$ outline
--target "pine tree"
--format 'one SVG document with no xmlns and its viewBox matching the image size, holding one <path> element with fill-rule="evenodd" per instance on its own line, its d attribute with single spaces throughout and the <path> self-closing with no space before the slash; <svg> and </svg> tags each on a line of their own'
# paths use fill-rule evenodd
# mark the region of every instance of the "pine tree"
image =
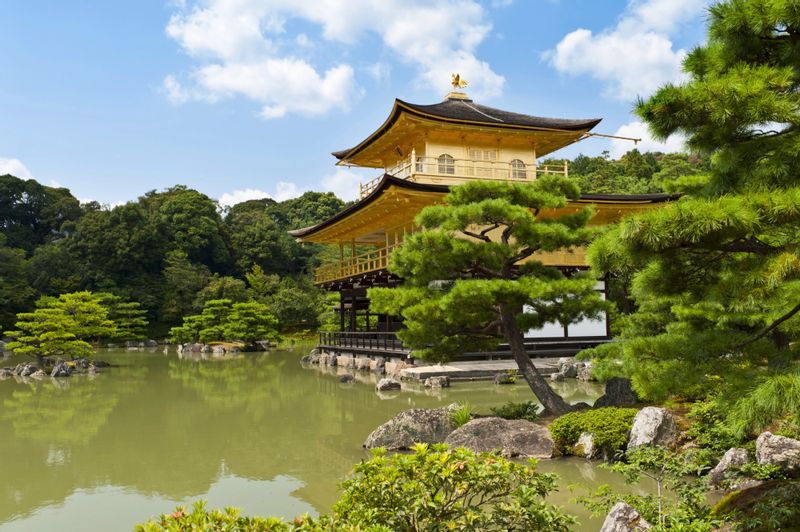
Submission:
<svg viewBox="0 0 800 532">
<path fill-rule="evenodd" d="M 463 352 L 496 347 L 503 339 L 507 342 L 523 376 L 548 413 L 558 414 L 570 408 L 551 388 L 534 366 L 525 350 L 523 332 L 551 323 L 570 323 L 585 317 L 596 317 L 606 305 L 594 288 L 596 280 L 587 274 L 564 275 L 558 268 L 545 266 L 536 259 L 535 253 L 566 249 L 586 245 L 595 231 L 585 226 L 593 213 L 590 208 L 564 213 L 557 210 L 566 206 L 568 199 L 578 199 L 579 191 L 573 181 L 557 176 L 544 176 L 531 183 L 520 184 L 486 181 L 476 181 L 452 188 L 444 200 L 445 204 L 425 208 L 415 221 L 423 229 L 409 236 L 392 258 L 390 270 L 406 280 L 401 288 L 375 288 L 368 291 L 373 311 L 403 316 L 406 328 L 398 334 L 406 344 L 415 349 L 415 356 L 436 360 L 447 360 Z"/>
<path fill-rule="evenodd" d="M 683 65 L 691 79 L 681 86 L 666 85 L 647 101 L 640 101 L 636 109 L 657 136 L 665 138 L 674 133 L 686 134 L 690 149 L 713 158 L 705 183 L 693 178 L 686 197 L 667 208 L 629 218 L 592 245 L 589 258 L 598 271 L 633 276 L 632 292 L 640 311 L 625 320 L 622 330 L 624 341 L 604 348 L 597 353 L 611 372 L 620 361 L 639 392 L 654 400 L 673 394 L 696 397 L 715 391 L 733 407 L 728 410 L 743 430 L 800 408 L 800 374 L 798 370 L 800 314 L 800 11 L 793 0 L 730 0 L 711 6 L 708 44 L 691 51 Z M 755 417 L 755 400 L 774 388 L 775 379 L 796 381 L 779 400 L 769 402 L 773 410 Z"/>
</svg>

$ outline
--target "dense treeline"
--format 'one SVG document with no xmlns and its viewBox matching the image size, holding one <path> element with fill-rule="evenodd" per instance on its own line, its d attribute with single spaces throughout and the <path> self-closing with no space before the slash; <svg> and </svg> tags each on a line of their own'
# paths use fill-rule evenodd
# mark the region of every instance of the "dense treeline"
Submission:
<svg viewBox="0 0 800 532">
<path fill-rule="evenodd" d="M 216 202 L 200 192 L 179 185 L 160 192 L 151 191 L 134 201 L 108 209 L 94 202 L 82 204 L 66 189 L 47 187 L 35 181 L 0 175 L 0 331 L 12 328 L 16 313 L 32 310 L 37 298 L 82 290 L 110 293 L 127 300 L 139 302 L 148 314 L 152 335 L 162 336 L 184 316 L 201 311 L 206 301 L 223 298 L 238 302 L 250 300 L 269 301 L 280 307 L 273 310 L 284 329 L 316 328 L 322 295 L 314 290 L 307 277 L 320 250 L 315 246 L 300 246 L 286 230 L 319 222 L 341 209 L 345 204 L 331 193 L 310 192 L 282 203 L 267 199 L 248 201 L 221 211 Z"/>
<path fill-rule="evenodd" d="M 265 199 L 247 201 L 223 210 L 210 197 L 184 186 L 175 186 L 160 192 L 150 191 L 134 201 L 108 209 L 95 202 L 81 204 L 67 189 L 44 186 L 38 182 L 0 175 L 0 331 L 12 329 L 16 313 L 33 310 L 37 298 L 85 290 L 113 294 L 125 300 L 137 302 L 147 311 L 151 336 L 165 336 L 171 327 L 181 325 L 183 316 L 200 314 L 207 301 L 226 299 L 235 303 L 254 301 L 270 306 L 282 330 L 313 329 L 319 325 L 319 310 L 325 308 L 322 294 L 314 289 L 308 276 L 324 251 L 315 245 L 299 245 L 286 231 L 320 222 L 344 208 L 344 202 L 331 193 L 308 192 L 299 197 L 281 202 Z M 683 154 L 640 153 L 634 150 L 615 161 L 606 153 L 596 157 L 580 156 L 570 163 L 570 173 L 585 193 L 644 193 L 666 191 L 680 177 L 705 172 L 708 162 Z"/>
</svg>

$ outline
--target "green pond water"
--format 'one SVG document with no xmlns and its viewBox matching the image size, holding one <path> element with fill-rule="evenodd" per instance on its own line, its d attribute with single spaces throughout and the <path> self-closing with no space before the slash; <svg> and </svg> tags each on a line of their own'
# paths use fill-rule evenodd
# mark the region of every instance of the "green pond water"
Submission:
<svg viewBox="0 0 800 532">
<path fill-rule="evenodd" d="M 291 516 L 327 512 L 337 497 L 337 484 L 358 461 L 368 456 L 361 446 L 367 434 L 404 408 L 443 406 L 455 401 L 467 402 L 479 413 L 509 401 L 525 401 L 532 397 L 526 385 L 496 386 L 487 382 L 454 383 L 453 387 L 436 393 L 419 388 L 388 394 L 374 392 L 374 375 L 359 376 L 355 384 L 341 385 L 333 373 L 300 366 L 299 359 L 308 348 L 215 360 L 181 359 L 175 352 L 102 350 L 96 357 L 116 365 L 95 376 L 0 381 L 0 531 L 103 531 L 130 530 L 134 524 L 198 499 L 206 499 L 210 507 L 239 506 L 246 514 Z M 560 490 L 549 499 L 580 517 L 579 530 L 598 530 L 603 518 L 592 518 L 579 506 L 569 501 L 574 495 L 567 487 L 574 483 L 622 485 L 620 477 L 581 459 L 542 461 L 539 469 L 561 474 Z M 602 391 L 596 384 L 569 381 L 555 385 L 570 402 L 593 401 Z M 0 366 L 14 365 L 23 358 L 0 359 Z"/>
</svg>

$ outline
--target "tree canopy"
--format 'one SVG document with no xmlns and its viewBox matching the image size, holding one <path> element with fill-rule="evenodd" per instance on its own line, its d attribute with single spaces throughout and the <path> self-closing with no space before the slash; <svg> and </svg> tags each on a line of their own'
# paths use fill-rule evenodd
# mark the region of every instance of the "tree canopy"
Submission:
<svg viewBox="0 0 800 532">
<path fill-rule="evenodd" d="M 441 205 L 425 208 L 415 221 L 423 229 L 408 237 L 392 257 L 390 270 L 406 281 L 400 289 L 372 288 L 368 294 L 375 312 L 402 315 L 406 328 L 398 334 L 420 357 L 443 360 L 464 352 L 495 346 L 505 338 L 524 377 L 547 411 L 555 415 L 569 409 L 538 372 L 525 351 L 524 332 L 551 323 L 571 323 L 585 317 L 596 317 L 607 305 L 594 289 L 596 279 L 580 273 L 568 276 L 555 267 L 544 266 L 534 254 L 586 245 L 595 232 L 585 226 L 593 213 L 589 207 L 573 213 L 558 213 L 554 210 L 566 205 L 568 199 L 577 199 L 580 191 L 573 181 L 559 176 L 545 175 L 530 183 L 521 184 L 478 180 L 452 188 Z"/>
<path fill-rule="evenodd" d="M 800 15 L 794 1 L 730 0 L 711 6 L 707 44 L 692 51 L 683 64 L 690 78 L 684 85 L 667 85 L 637 107 L 637 112 L 661 139 L 678 132 L 687 136 L 689 147 L 712 160 L 705 178 L 678 183 L 688 195 L 671 206 L 627 219 L 600 239 L 590 248 L 590 260 L 597 271 L 632 277 L 632 294 L 640 310 L 622 322 L 622 341 L 595 352 L 609 373 L 620 370 L 632 376 L 636 390 L 649 399 L 661 399 L 669 395 L 701 396 L 715 389 L 742 430 L 759 428 L 759 424 L 800 408 L 800 373 L 798 369 L 800 294 L 800 173 L 800 60 Z M 776 380 L 788 380 L 794 385 L 778 387 L 783 391 L 764 402 Z M 768 415 L 757 405 L 771 404 Z"/>
</svg>

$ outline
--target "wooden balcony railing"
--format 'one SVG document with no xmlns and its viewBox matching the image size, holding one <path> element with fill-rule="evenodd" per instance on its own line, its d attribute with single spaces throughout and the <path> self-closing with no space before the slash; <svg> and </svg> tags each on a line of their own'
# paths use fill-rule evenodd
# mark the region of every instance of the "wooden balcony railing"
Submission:
<svg viewBox="0 0 800 532">
<path fill-rule="evenodd" d="M 414 181 L 426 177 L 449 177 L 468 180 L 473 179 L 524 181 L 532 180 L 542 174 L 551 174 L 568 175 L 568 164 L 566 160 L 562 165 L 526 165 L 519 162 L 464 159 L 456 159 L 452 158 L 445 160 L 438 157 L 417 156 L 413 154 L 390 167 L 386 168 L 386 173 L 395 177 Z M 361 199 L 374 191 L 382 176 L 358 185 Z"/>
<path fill-rule="evenodd" d="M 321 331 L 319 334 L 319 345 L 323 347 L 328 347 L 349 348 L 357 350 L 367 350 L 387 352 L 402 353 L 407 352 L 402 342 L 394 332 L 365 332 L 361 331 L 357 332 Z"/>
<path fill-rule="evenodd" d="M 330 264 L 321 266 L 314 271 L 315 283 L 319 284 L 339 279 L 343 279 L 356 275 L 380 270 L 388 267 L 389 259 L 392 252 L 400 244 L 396 244 L 351 257 L 345 257 L 338 263 Z"/>
</svg>

